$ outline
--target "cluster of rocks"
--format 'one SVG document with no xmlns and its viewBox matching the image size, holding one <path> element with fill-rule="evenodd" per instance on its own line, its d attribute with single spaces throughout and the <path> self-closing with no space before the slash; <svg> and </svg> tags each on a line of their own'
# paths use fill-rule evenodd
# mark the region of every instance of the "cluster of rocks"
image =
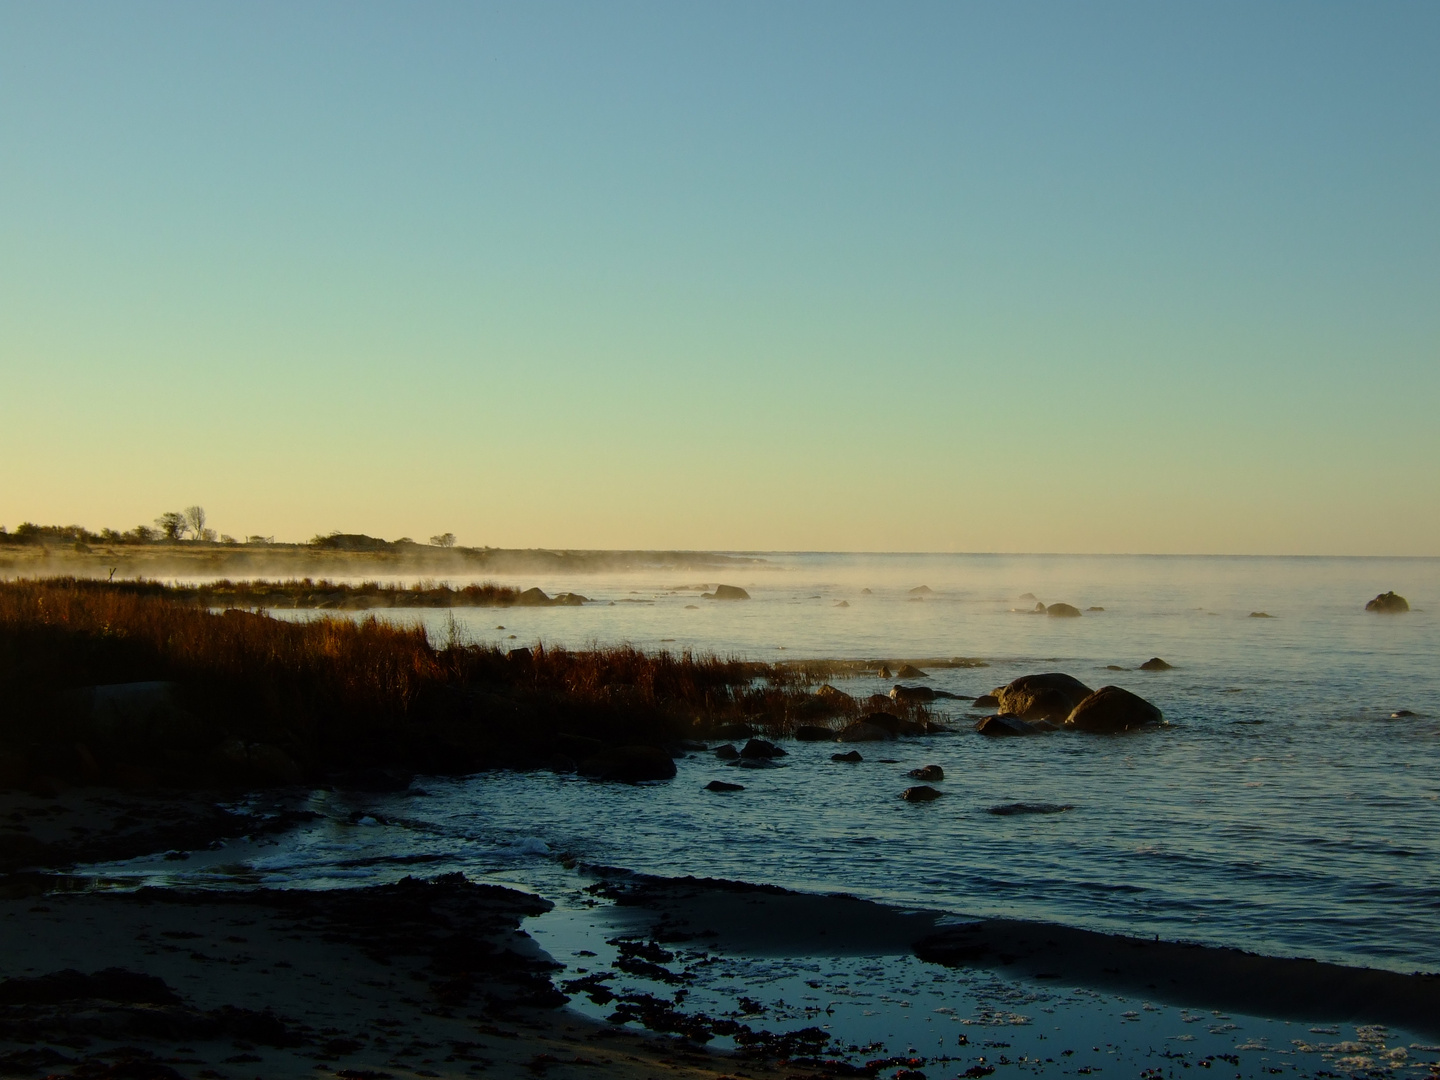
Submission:
<svg viewBox="0 0 1440 1080">
<path fill-rule="evenodd" d="M 1046 673 L 1021 677 L 975 700 L 976 707 L 996 707 L 998 711 L 979 720 L 975 725 L 976 731 L 989 736 L 1026 735 L 1061 729 L 1093 733 L 1111 733 L 1138 729 L 1165 723 L 1161 710 L 1136 694 L 1117 686 L 1106 686 L 1093 690 L 1073 677 L 1063 673 Z"/>
</svg>

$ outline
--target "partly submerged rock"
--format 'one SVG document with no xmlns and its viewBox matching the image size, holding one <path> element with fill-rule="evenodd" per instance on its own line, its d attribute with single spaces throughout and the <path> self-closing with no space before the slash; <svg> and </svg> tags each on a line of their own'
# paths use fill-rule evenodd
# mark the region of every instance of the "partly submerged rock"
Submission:
<svg viewBox="0 0 1440 1080">
<path fill-rule="evenodd" d="M 850 606 L 847 600 L 841 600 L 834 605 L 834 607 L 841 608 L 849 608 Z"/>
<path fill-rule="evenodd" d="M 1272 618 L 1275 617 L 1266 612 L 1262 611 L 1252 611 L 1248 617 L 1253 618 Z"/>
<path fill-rule="evenodd" d="M 1116 686 L 1104 686 L 1079 703 L 1066 719 L 1065 726 L 1071 729 L 1095 733 L 1121 732 L 1163 723 L 1163 714 L 1158 708 L 1132 692 Z"/>
<path fill-rule="evenodd" d="M 1379 613 L 1392 614 L 1404 613 L 1409 611 L 1410 607 L 1406 599 L 1392 591 L 1378 595 L 1365 605 L 1365 610 Z"/>
<path fill-rule="evenodd" d="M 1139 665 L 1140 670 L 1149 671 L 1157 671 L 1170 670 L 1173 666 L 1159 657 L 1154 657 Z"/>
<path fill-rule="evenodd" d="M 921 596 L 930 594 L 934 591 L 925 585 L 921 585 L 909 590 L 909 594 L 913 596 Z"/>
<path fill-rule="evenodd" d="M 532 587 L 521 592 L 516 603 L 522 606 L 542 606 L 551 604 L 551 599 L 544 591 L 537 587 Z"/>
<path fill-rule="evenodd" d="M 980 695 L 973 699 L 971 707 L 974 709 L 983 709 L 998 708 L 1000 703 L 998 696 L 992 693 Z"/>
<path fill-rule="evenodd" d="M 944 780 L 944 772 L 941 766 L 931 764 L 918 768 L 910 770 L 907 774 L 910 778 L 927 782 L 939 782 Z"/>
<path fill-rule="evenodd" d="M 828 705 L 838 709 L 844 709 L 853 708 L 856 703 L 854 697 L 830 684 L 826 683 L 817 688 L 815 692 L 815 697 L 823 701 Z"/>
<path fill-rule="evenodd" d="M 908 663 L 904 663 L 895 674 L 896 678 L 906 679 L 929 678 L 928 674 L 922 670 Z"/>
<path fill-rule="evenodd" d="M 1082 617 L 1082 612 L 1076 607 L 1066 603 L 1056 603 L 1048 606 L 1045 610 L 1048 616 L 1056 617 L 1077 618 Z"/>
<path fill-rule="evenodd" d="M 901 794 L 901 798 L 908 802 L 926 802 L 941 798 L 942 792 L 927 785 L 921 785 L 908 788 Z"/>
<path fill-rule="evenodd" d="M 1086 611 L 1095 612 L 1104 612 L 1106 609 L 1102 606 L 1095 606 L 1094 605 L 1087 607 Z"/>
<path fill-rule="evenodd" d="M 794 736 L 797 741 L 808 742 L 832 741 L 838 733 L 830 728 L 817 725 L 801 725 L 795 729 Z"/>
<path fill-rule="evenodd" d="M 837 742 L 845 743 L 883 741 L 895 738 L 893 734 L 886 728 L 864 720 L 857 720 L 840 731 L 836 738 Z"/>
<path fill-rule="evenodd" d="M 996 714 L 981 718 L 974 726 L 975 731 L 983 735 L 992 737 L 1001 736 L 1021 736 L 1037 734 L 1050 728 L 1036 723 L 1031 723 L 1010 714 Z"/>
<path fill-rule="evenodd" d="M 787 752 L 773 743 L 762 739 L 750 739 L 738 754 L 741 759 L 767 759 L 787 756 Z"/>
<path fill-rule="evenodd" d="M 748 724 L 740 723 L 730 723 L 717 726 L 714 730 L 713 737 L 718 739 L 729 740 L 748 739 L 756 734 L 755 729 Z"/>
<path fill-rule="evenodd" d="M 1052 814 L 1061 813 L 1075 809 L 1074 805 L 1069 804 L 1029 803 L 1019 803 L 1001 804 L 987 808 L 988 813 L 999 816 L 1007 816 L 1033 814 Z"/>
<path fill-rule="evenodd" d="M 713 792 L 736 792 L 745 790 L 744 785 L 724 782 L 724 781 L 715 780 L 710 782 L 705 786 L 705 790 Z"/>
<path fill-rule="evenodd" d="M 927 725 L 923 722 L 898 716 L 886 711 L 874 711 L 863 717 L 861 721 L 883 728 L 892 734 L 897 736 L 901 735 L 912 736 L 926 734 L 929 730 Z"/>
<path fill-rule="evenodd" d="M 735 760 L 739 758 L 739 752 L 735 746 L 728 743 L 714 749 L 715 756 L 720 760 Z"/>
<path fill-rule="evenodd" d="M 894 677 L 888 665 L 882 664 L 877 671 L 877 678 L 889 679 Z"/>
<path fill-rule="evenodd" d="M 859 751 L 853 750 L 848 752 L 832 754 L 831 757 L 832 762 L 847 763 L 859 763 L 864 760 Z"/>
<path fill-rule="evenodd" d="M 714 592 L 702 593 L 702 598 L 713 600 L 746 600 L 750 599 L 748 592 L 741 587 L 726 585 L 717 585 Z"/>
<path fill-rule="evenodd" d="M 1001 712 L 1027 720 L 1049 719 L 1063 722 L 1080 702 L 1092 692 L 1090 688 L 1070 675 L 1062 673 L 1043 673 L 1021 677 L 994 692 Z"/>
<path fill-rule="evenodd" d="M 635 783 L 650 780 L 664 780 L 673 778 L 676 774 L 676 767 L 668 752 L 656 747 L 636 745 L 612 748 L 602 751 L 580 763 L 578 771 L 581 775 L 604 781 Z"/>
</svg>

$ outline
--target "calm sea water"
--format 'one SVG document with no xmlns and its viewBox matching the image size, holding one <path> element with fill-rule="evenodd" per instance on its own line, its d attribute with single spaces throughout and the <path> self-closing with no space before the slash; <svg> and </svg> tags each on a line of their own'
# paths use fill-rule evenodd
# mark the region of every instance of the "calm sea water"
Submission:
<svg viewBox="0 0 1440 1080">
<path fill-rule="evenodd" d="M 972 914 L 1007 915 L 1410 971 L 1440 966 L 1440 560 L 1142 557 L 768 555 L 765 566 L 728 572 L 719 580 L 748 589 L 750 602 L 702 601 L 695 572 L 516 581 L 596 599 L 585 607 L 455 612 L 462 634 L 511 645 L 631 642 L 649 649 L 691 649 L 761 658 L 983 657 L 988 668 L 933 670 L 929 685 L 973 696 L 1027 672 L 1064 670 L 1093 686 L 1119 683 L 1161 706 L 1170 724 L 1162 730 L 1114 737 L 1064 735 L 990 741 L 969 731 L 969 710 L 952 707 L 956 734 L 861 747 L 863 765 L 832 764 L 833 745 L 792 744 L 780 768 L 740 771 L 701 753 L 681 760 L 675 781 L 633 788 L 544 774 L 493 774 L 460 781 L 423 781 L 408 794 L 360 799 L 319 791 L 310 798 L 324 820 L 274 845 L 230 848 L 176 863 L 107 868 L 148 879 L 329 885 L 455 868 L 552 892 L 575 887 L 554 854 L 654 873 L 730 877 Z M 900 801 L 907 769 L 931 762 L 945 768 L 944 799 L 920 806 Z M 1065 620 L 1025 614 L 1027 595 L 1102 610 Z M 1390 588 L 1409 598 L 1413 612 L 1392 618 L 1364 612 L 1364 601 Z M 996 815 L 990 809 L 1017 802 L 1072 806 L 1063 813 Z M 450 613 L 399 612 L 387 617 L 421 620 L 444 637 Z M 888 690 L 890 683 L 864 677 L 839 683 L 856 695 Z M 719 796 L 701 790 L 713 778 L 744 783 L 743 793 Z M 1157 654 L 1175 667 L 1163 673 L 1134 670 Z"/>
</svg>

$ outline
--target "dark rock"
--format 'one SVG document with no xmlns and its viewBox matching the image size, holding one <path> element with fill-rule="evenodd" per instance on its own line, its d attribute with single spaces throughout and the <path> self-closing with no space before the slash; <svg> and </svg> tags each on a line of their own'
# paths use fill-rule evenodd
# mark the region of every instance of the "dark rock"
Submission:
<svg viewBox="0 0 1440 1080">
<path fill-rule="evenodd" d="M 1140 670 L 1149 671 L 1158 671 L 1169 670 L 1173 667 L 1169 663 L 1158 657 L 1153 657 L 1139 666 Z"/>
<path fill-rule="evenodd" d="M 929 677 L 927 673 L 907 663 L 902 665 L 896 673 L 895 678 L 907 679 L 926 678 Z"/>
<path fill-rule="evenodd" d="M 973 699 L 971 708 L 977 709 L 998 708 L 1000 703 L 997 695 L 993 694 L 984 694 Z"/>
<path fill-rule="evenodd" d="M 820 686 L 815 692 L 815 697 L 837 710 L 853 708 L 856 704 L 855 699 L 850 695 L 827 683 Z"/>
<path fill-rule="evenodd" d="M 1392 591 L 1378 595 L 1365 605 L 1365 610 L 1388 614 L 1395 614 L 1407 612 L 1411 609 L 1405 598 Z"/>
<path fill-rule="evenodd" d="M 1078 704 L 1065 721 L 1065 727 L 1081 731 L 1100 733 L 1124 731 L 1163 723 L 1163 715 L 1160 710 L 1137 695 L 1117 686 L 1105 686 L 1096 691 Z"/>
<path fill-rule="evenodd" d="M 766 759 L 782 757 L 787 755 L 786 751 L 772 743 L 762 739 L 750 739 L 739 752 L 739 756 L 744 759 Z"/>
<path fill-rule="evenodd" d="M 1396 719 L 1415 717 L 1417 714 L 1411 710 L 1407 709 L 1401 709 L 1391 713 L 1391 718 Z"/>
<path fill-rule="evenodd" d="M 887 711 L 875 711 L 863 717 L 861 721 L 883 728 L 893 735 L 915 736 L 928 733 L 926 723 L 897 716 Z"/>
<path fill-rule="evenodd" d="M 705 786 L 705 790 L 713 792 L 735 792 L 745 790 L 743 785 L 714 780 L 710 782 Z"/>
<path fill-rule="evenodd" d="M 544 591 L 537 587 L 533 587 L 522 591 L 516 601 L 519 606 L 545 606 L 551 604 L 551 599 Z"/>
<path fill-rule="evenodd" d="M 836 738 L 837 742 L 847 743 L 856 742 L 885 741 L 895 738 L 894 734 L 886 728 L 864 720 L 857 720 L 840 731 Z"/>
<path fill-rule="evenodd" d="M 1128 670 L 1123 667 L 1119 665 L 1115 665 L 1111 664 L 1106 666 L 1105 670 L 1114 671 L 1121 671 Z"/>
<path fill-rule="evenodd" d="M 533 659 L 533 654 L 531 649 L 522 647 L 509 650 L 506 654 L 507 661 L 516 664 L 529 664 Z"/>
<path fill-rule="evenodd" d="M 723 724 L 714 729 L 713 737 L 718 739 L 729 740 L 748 739 L 756 734 L 755 729 L 748 724 L 738 723 Z"/>
<path fill-rule="evenodd" d="M 1079 702 L 1091 693 L 1090 688 L 1071 676 L 1061 673 L 1045 673 L 1020 677 L 995 692 L 1001 712 L 1027 720 L 1049 719 L 1063 722 Z"/>
<path fill-rule="evenodd" d="M 1102 606 L 1094 606 L 1092 605 L 1085 610 L 1092 612 L 1104 612 L 1105 608 Z"/>
<path fill-rule="evenodd" d="M 577 593 L 566 592 L 558 595 L 551 601 L 552 606 L 580 606 L 584 604 L 593 602 L 589 598 Z"/>
<path fill-rule="evenodd" d="M 830 728 L 814 725 L 801 725 L 795 729 L 794 736 L 797 741 L 809 742 L 828 741 L 833 741 L 837 733 Z"/>
<path fill-rule="evenodd" d="M 714 752 L 716 757 L 721 760 L 737 760 L 739 757 L 739 752 L 735 746 L 727 743 L 717 748 Z"/>
<path fill-rule="evenodd" d="M 993 737 L 998 736 L 1020 736 L 1037 734 L 1047 729 L 1035 723 L 1031 723 L 1012 715 L 1004 714 L 997 714 L 985 717 L 976 722 L 974 729 L 980 734 Z"/>
<path fill-rule="evenodd" d="M 713 600 L 746 600 L 750 599 L 748 592 L 742 588 L 728 585 L 717 585 L 715 591 L 711 593 L 703 593 L 701 598 Z"/>
<path fill-rule="evenodd" d="M 1022 802 L 992 806 L 987 809 L 988 813 L 999 816 L 1006 816 L 1036 814 L 1040 815 L 1061 813 L 1074 809 L 1072 804 L 1025 803 Z"/>
<path fill-rule="evenodd" d="M 892 701 L 902 704 L 925 702 L 934 700 L 942 694 L 929 687 L 918 686 L 912 687 L 897 684 L 892 687 L 889 696 Z"/>
<path fill-rule="evenodd" d="M 877 673 L 877 677 L 884 679 L 889 679 L 894 677 L 891 671 L 887 665 L 882 664 Z"/>
<path fill-rule="evenodd" d="M 944 781 L 944 771 L 939 765 L 928 765 L 911 770 L 907 773 L 908 777 L 930 783 Z"/>
<path fill-rule="evenodd" d="M 636 783 L 643 781 L 672 779 L 676 774 L 676 767 L 668 752 L 656 747 L 646 746 L 627 746 L 607 749 L 581 762 L 578 772 L 582 775 L 605 781 Z"/>
<path fill-rule="evenodd" d="M 1039 614 L 1043 614 L 1047 613 L 1047 606 L 1040 602 L 1038 602 L 1033 610 L 1032 608 L 1032 613 Z"/>
<path fill-rule="evenodd" d="M 1249 616 L 1251 618 L 1274 618 L 1269 613 L 1261 611 L 1252 611 Z"/>
<path fill-rule="evenodd" d="M 1076 607 L 1072 605 L 1064 603 L 1056 603 L 1048 606 L 1045 610 L 1048 615 L 1054 617 L 1058 617 L 1075 618 L 1082 617 L 1081 611 Z"/>
<path fill-rule="evenodd" d="M 832 762 L 849 763 L 859 763 L 863 761 L 862 755 L 857 751 L 853 750 L 845 753 L 839 753 L 831 755 Z"/>
<path fill-rule="evenodd" d="M 908 802 L 926 802 L 941 798 L 942 792 L 927 785 L 921 785 L 908 788 L 901 794 L 901 798 Z"/>
</svg>

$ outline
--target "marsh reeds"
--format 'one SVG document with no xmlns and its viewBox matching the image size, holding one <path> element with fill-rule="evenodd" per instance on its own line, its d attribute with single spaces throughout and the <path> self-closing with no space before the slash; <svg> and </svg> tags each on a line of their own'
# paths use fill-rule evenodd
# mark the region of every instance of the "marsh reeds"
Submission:
<svg viewBox="0 0 1440 1080">
<path fill-rule="evenodd" d="M 420 628 L 364 616 L 324 616 L 296 622 L 219 606 L 190 589 L 143 583 L 63 578 L 0 582 L 0 783 L 25 783 L 39 774 L 104 783 L 195 785 L 308 779 L 361 769 L 461 773 L 501 767 L 565 769 L 602 746 L 674 746 L 737 720 L 778 735 L 821 717 L 854 713 L 845 703 L 818 703 L 804 671 L 707 655 L 651 653 L 628 647 L 501 649 L 451 638 L 437 644 Z M 149 687 L 116 696 L 116 685 Z"/>
</svg>

